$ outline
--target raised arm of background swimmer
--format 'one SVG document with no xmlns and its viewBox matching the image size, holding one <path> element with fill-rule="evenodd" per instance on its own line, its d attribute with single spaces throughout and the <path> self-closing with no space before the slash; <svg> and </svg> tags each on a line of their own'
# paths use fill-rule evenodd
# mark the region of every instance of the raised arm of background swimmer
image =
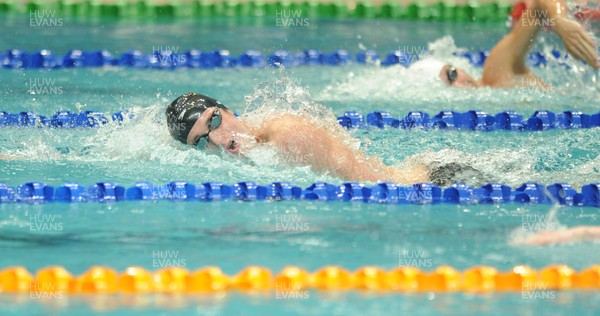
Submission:
<svg viewBox="0 0 600 316">
<path fill-rule="evenodd" d="M 528 76 L 532 76 L 533 79 L 537 79 L 525 65 L 525 56 L 533 44 L 540 27 L 537 18 L 536 9 L 529 7 L 523 14 L 520 20 L 515 26 L 510 33 L 497 43 L 490 53 L 484 65 L 482 82 L 486 85 L 494 86 L 507 87 L 518 85 L 523 85 L 523 83 L 515 82 L 515 75 Z"/>
<path fill-rule="evenodd" d="M 566 49 L 576 59 L 584 61 L 596 69 L 600 67 L 596 50 L 596 44 L 583 27 L 577 22 L 567 18 L 567 12 L 568 8 L 564 0 L 536 0 L 539 4 L 540 9 L 547 11 L 549 17 L 554 23 L 553 31 L 561 38 Z"/>
<path fill-rule="evenodd" d="M 353 150 L 340 139 L 324 128 L 319 127 L 310 120 L 295 116 L 287 115 L 280 118 L 274 119 L 266 124 L 268 127 L 260 137 L 267 141 L 273 142 L 277 147 L 283 149 L 284 155 L 292 163 L 309 165 L 316 171 L 327 171 L 340 178 L 353 181 L 392 181 L 400 183 L 412 183 L 429 181 L 426 169 L 416 168 L 412 170 L 397 170 L 384 164 L 378 159 L 373 157 L 368 158 L 358 150 Z"/>
<path fill-rule="evenodd" d="M 502 39 L 491 51 L 485 63 L 482 80 L 484 84 L 499 87 L 507 87 L 517 85 L 524 85 L 537 83 L 543 85 L 542 81 L 530 72 L 525 63 L 528 52 L 533 44 L 538 31 L 541 25 L 553 26 L 553 30 L 561 37 L 567 50 L 576 58 L 584 61 L 596 68 L 598 67 L 593 41 L 583 28 L 577 22 L 569 20 L 566 16 L 566 6 L 563 0 L 535 0 L 526 10 L 511 32 Z M 515 82 L 515 76 L 520 76 L 533 80 L 526 82 Z"/>
</svg>

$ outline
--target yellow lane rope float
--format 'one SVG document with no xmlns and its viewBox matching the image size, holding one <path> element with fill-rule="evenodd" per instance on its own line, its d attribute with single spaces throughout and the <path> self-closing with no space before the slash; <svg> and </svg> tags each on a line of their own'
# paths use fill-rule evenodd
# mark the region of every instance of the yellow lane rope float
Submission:
<svg viewBox="0 0 600 316">
<path fill-rule="evenodd" d="M 310 290 L 336 291 L 357 290 L 395 292 L 469 292 L 473 293 L 554 290 L 600 290 L 600 265 L 594 265 L 578 272 L 565 265 L 552 265 L 538 271 L 527 266 L 521 265 L 505 272 L 501 272 L 490 266 L 476 266 L 462 272 L 450 266 L 441 266 L 432 271 L 423 271 L 414 267 L 400 267 L 388 270 L 373 266 L 362 267 L 353 272 L 338 266 L 326 266 L 312 273 L 296 266 L 287 266 L 275 275 L 268 269 L 258 266 L 248 266 L 234 276 L 225 275 L 219 267 L 203 267 L 193 272 L 181 267 L 168 267 L 153 272 L 140 267 L 133 266 L 120 273 L 110 267 L 94 266 L 79 276 L 74 276 L 63 267 L 53 266 L 39 269 L 34 277 L 25 267 L 10 267 L 0 270 L 0 294 L 15 293 L 61 293 L 66 295 L 131 293 L 140 294 L 165 293 L 183 294 L 223 292 L 233 290 L 244 292 L 261 292 L 265 291 L 288 292 Z"/>
</svg>

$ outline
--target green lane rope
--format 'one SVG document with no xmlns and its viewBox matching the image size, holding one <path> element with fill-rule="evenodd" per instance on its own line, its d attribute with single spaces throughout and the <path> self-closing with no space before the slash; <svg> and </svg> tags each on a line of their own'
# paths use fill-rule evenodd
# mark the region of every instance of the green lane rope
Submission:
<svg viewBox="0 0 600 316">
<path fill-rule="evenodd" d="M 510 13 L 511 5 L 503 2 L 480 4 L 476 2 L 470 2 L 465 5 L 456 5 L 445 2 L 426 4 L 417 1 L 405 6 L 391 0 L 377 6 L 368 0 L 360 0 L 353 9 L 339 0 L 326 3 L 320 3 L 313 0 L 298 2 L 291 2 L 287 0 L 271 2 L 265 2 L 261 0 L 240 2 L 232 0 L 212 2 L 208 0 L 194 0 L 188 1 L 170 0 L 165 3 L 156 3 L 152 1 L 117 1 L 113 3 L 106 3 L 96 0 L 59 0 L 53 1 L 31 0 L 24 4 L 18 0 L 0 0 L 0 13 L 21 14 L 32 12 L 38 10 L 51 10 L 62 16 L 133 18 L 166 18 L 189 17 L 275 17 L 277 13 L 286 10 L 300 10 L 302 18 L 344 18 L 414 20 L 461 22 L 469 21 L 488 22 L 504 21 Z"/>
</svg>

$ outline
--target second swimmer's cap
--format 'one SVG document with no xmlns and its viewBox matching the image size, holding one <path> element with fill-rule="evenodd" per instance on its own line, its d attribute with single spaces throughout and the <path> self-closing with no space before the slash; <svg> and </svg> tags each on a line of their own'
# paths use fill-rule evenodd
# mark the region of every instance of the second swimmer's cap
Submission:
<svg viewBox="0 0 600 316">
<path fill-rule="evenodd" d="M 439 75 L 443 67 L 447 64 L 439 60 L 432 58 L 425 58 L 427 59 L 420 60 L 416 62 L 409 67 L 409 71 L 414 73 L 427 80 L 435 80 L 439 79 Z"/>
<path fill-rule="evenodd" d="M 211 107 L 216 107 L 227 110 L 229 109 L 218 101 L 205 95 L 189 92 L 175 99 L 166 109 L 167 122 L 170 134 L 174 138 L 187 145 L 187 136 L 200 115 L 207 109 Z"/>
</svg>

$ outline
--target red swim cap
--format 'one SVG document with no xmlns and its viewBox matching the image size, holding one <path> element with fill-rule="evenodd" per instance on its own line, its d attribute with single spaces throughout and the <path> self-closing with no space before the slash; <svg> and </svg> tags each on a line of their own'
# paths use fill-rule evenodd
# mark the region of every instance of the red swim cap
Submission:
<svg viewBox="0 0 600 316">
<path fill-rule="evenodd" d="M 512 21 L 513 24 L 517 22 L 521 17 L 523 13 L 527 8 L 527 4 L 525 2 L 521 1 L 516 3 L 515 4 L 511 13 Z"/>
<path fill-rule="evenodd" d="M 577 20 L 585 20 L 583 21 L 592 20 L 596 21 L 600 20 L 600 9 L 581 8 L 577 6 L 575 9 L 579 11 L 574 14 Z"/>
</svg>

